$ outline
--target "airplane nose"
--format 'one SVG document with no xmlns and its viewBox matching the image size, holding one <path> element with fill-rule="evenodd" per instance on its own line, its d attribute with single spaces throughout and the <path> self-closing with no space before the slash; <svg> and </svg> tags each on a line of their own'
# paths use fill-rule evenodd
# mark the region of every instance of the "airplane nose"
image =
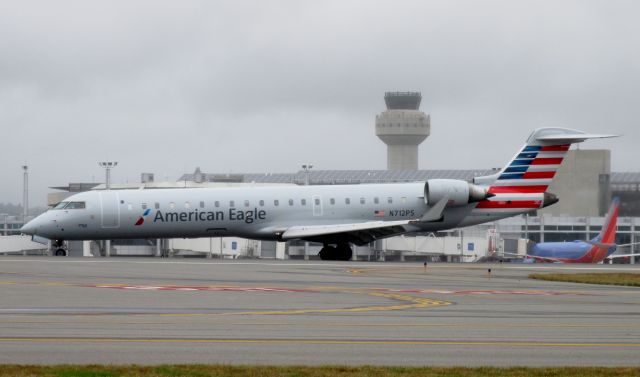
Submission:
<svg viewBox="0 0 640 377">
<path fill-rule="evenodd" d="M 38 228 L 41 222 L 40 218 L 35 218 L 25 224 L 20 230 L 21 233 L 29 235 L 36 235 L 37 231 Z"/>
<path fill-rule="evenodd" d="M 36 227 L 34 223 L 34 220 L 31 220 L 20 229 L 20 231 L 22 234 L 33 235 L 35 234 L 35 231 Z"/>
</svg>

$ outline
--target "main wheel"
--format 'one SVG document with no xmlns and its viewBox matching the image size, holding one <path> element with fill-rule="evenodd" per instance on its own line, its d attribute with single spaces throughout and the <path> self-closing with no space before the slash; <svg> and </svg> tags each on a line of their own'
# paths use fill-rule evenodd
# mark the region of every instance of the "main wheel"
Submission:
<svg viewBox="0 0 640 377">
<path fill-rule="evenodd" d="M 336 256 L 336 260 L 347 261 L 351 260 L 353 252 L 349 244 L 344 243 L 346 244 L 341 244 L 337 245 L 336 250 L 337 255 Z"/>
<path fill-rule="evenodd" d="M 337 260 L 337 251 L 335 247 L 326 245 L 322 248 L 318 254 L 320 256 L 321 260 Z"/>
<path fill-rule="evenodd" d="M 60 248 L 56 250 L 55 249 L 54 255 L 57 256 L 65 256 L 67 255 L 67 251 L 64 249 Z"/>
</svg>

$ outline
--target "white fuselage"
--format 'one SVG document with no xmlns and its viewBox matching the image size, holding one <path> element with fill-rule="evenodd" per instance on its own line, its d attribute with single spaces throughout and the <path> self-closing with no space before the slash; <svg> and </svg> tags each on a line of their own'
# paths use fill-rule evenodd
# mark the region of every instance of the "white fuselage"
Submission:
<svg viewBox="0 0 640 377">
<path fill-rule="evenodd" d="M 395 184 L 284 186 L 252 186 L 213 188 L 118 190 L 84 192 L 67 198 L 65 202 L 83 204 L 79 208 L 53 209 L 43 214 L 25 226 L 24 232 L 52 239 L 74 240 L 136 238 L 186 238 L 228 236 L 236 236 L 254 239 L 277 240 L 284 230 L 294 226 L 310 226 L 361 223 L 371 221 L 419 220 L 430 207 L 424 196 L 424 182 Z M 512 213 L 482 214 L 472 214 L 474 204 L 445 208 L 443 221 L 405 225 L 403 233 L 417 231 L 433 231 L 475 224 L 513 215 Z"/>
</svg>

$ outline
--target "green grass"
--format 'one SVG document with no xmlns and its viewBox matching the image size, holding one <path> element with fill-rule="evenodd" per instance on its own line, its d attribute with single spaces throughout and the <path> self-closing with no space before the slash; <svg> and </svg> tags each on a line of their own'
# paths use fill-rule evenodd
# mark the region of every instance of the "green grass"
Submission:
<svg viewBox="0 0 640 377">
<path fill-rule="evenodd" d="M 612 285 L 633 286 L 640 287 L 640 274 L 636 273 L 579 273 L 571 274 L 552 273 L 548 274 L 533 274 L 529 275 L 529 278 L 536 279 L 554 281 L 567 282 L 584 283 L 593 284 Z"/>
<path fill-rule="evenodd" d="M 202 377 L 206 376 L 219 377 L 225 376 L 240 377 L 318 377 L 322 376 L 341 377 L 363 377 L 367 376 L 386 377 L 438 377 L 442 376 L 469 377 L 479 376 L 534 377 L 577 376 L 583 377 L 640 376 L 640 367 L 630 368 L 603 368 L 599 367 L 591 368 L 570 367 L 548 368 L 526 368 L 522 367 L 502 368 L 493 368 L 489 367 L 471 368 L 454 367 L 450 368 L 440 368 L 420 367 L 416 368 L 394 367 L 374 367 L 370 366 L 356 367 L 341 367 L 337 366 L 317 367 L 242 366 L 214 365 L 173 365 L 151 366 L 100 366 L 96 365 L 80 366 L 63 365 L 59 366 L 38 366 L 0 365 L 0 377 L 11 376 L 25 377 L 29 376 L 64 377 L 87 377 L 92 376 L 101 377 L 122 376 L 151 377 L 172 377 L 185 376 Z"/>
</svg>

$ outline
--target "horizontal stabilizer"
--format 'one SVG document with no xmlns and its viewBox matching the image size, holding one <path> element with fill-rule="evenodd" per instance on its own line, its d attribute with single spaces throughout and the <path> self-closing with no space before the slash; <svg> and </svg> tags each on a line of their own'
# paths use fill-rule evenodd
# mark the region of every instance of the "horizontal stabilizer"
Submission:
<svg viewBox="0 0 640 377">
<path fill-rule="evenodd" d="M 589 139 L 608 138 L 616 137 L 620 135 L 606 134 L 590 134 L 578 130 L 563 128 L 542 128 L 536 130 L 531 136 L 528 144 L 534 144 L 534 141 L 542 145 L 562 145 L 566 144 L 579 143 Z"/>
</svg>

